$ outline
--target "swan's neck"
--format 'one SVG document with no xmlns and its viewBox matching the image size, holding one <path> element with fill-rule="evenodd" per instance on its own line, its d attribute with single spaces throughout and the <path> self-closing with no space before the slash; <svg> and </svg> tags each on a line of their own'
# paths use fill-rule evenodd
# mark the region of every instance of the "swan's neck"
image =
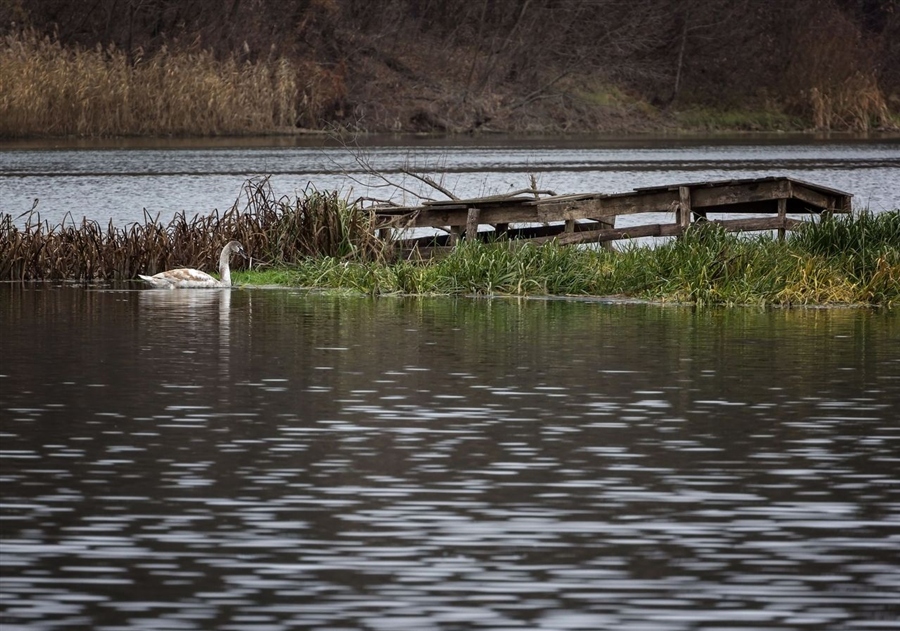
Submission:
<svg viewBox="0 0 900 631">
<path fill-rule="evenodd" d="M 229 261 L 231 253 L 230 248 L 225 248 L 220 255 L 219 267 L 220 281 L 222 286 L 229 287 L 231 286 L 231 281 Z"/>
</svg>

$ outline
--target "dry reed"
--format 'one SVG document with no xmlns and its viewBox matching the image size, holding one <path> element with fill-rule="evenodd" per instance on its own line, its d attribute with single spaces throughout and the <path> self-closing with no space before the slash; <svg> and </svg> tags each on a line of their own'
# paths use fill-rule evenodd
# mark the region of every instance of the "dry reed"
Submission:
<svg viewBox="0 0 900 631">
<path fill-rule="evenodd" d="M 247 62 L 234 57 L 218 61 L 210 51 L 171 51 L 165 48 L 145 59 L 139 52 L 131 58 L 118 48 L 67 48 L 52 39 L 28 32 L 0 38 L 0 136 L 11 137 L 34 135 L 217 135 L 266 133 L 281 129 L 317 123 L 328 103 L 340 96 L 343 86 L 341 73 L 325 70 L 314 64 L 292 62 L 283 57 Z"/>
<path fill-rule="evenodd" d="M 797 111 L 810 118 L 817 129 L 842 129 L 867 130 L 873 127 L 892 127 L 892 122 L 888 102 L 878 83 L 874 53 L 864 39 L 859 27 L 840 13 L 817 11 L 809 16 L 809 28 L 798 34 L 793 57 L 788 62 L 785 79 L 788 93 L 794 93 L 793 104 Z"/>
<path fill-rule="evenodd" d="M 266 178 L 247 181 L 238 200 L 228 211 L 187 219 L 184 213 L 177 214 L 166 226 L 146 214 L 143 222 L 117 228 L 111 221 L 107 226 L 85 218 L 79 223 L 70 218 L 53 227 L 35 212 L 27 213 L 23 228 L 8 214 L 0 214 L 0 280 L 58 280 L 89 281 L 134 279 L 139 273 L 152 274 L 175 267 L 193 267 L 212 272 L 221 249 L 231 238 L 241 241 L 256 265 L 289 264 L 310 256 L 320 256 L 367 261 L 380 259 L 391 245 L 376 238 L 373 213 L 339 198 L 337 194 L 310 190 L 296 198 L 276 198 Z"/>
<path fill-rule="evenodd" d="M 817 129 L 830 129 L 843 128 L 864 131 L 874 126 L 890 127 L 891 123 L 891 115 L 885 98 L 872 74 L 856 73 L 841 83 L 814 87 L 809 90 L 809 106 L 814 124 Z"/>
</svg>

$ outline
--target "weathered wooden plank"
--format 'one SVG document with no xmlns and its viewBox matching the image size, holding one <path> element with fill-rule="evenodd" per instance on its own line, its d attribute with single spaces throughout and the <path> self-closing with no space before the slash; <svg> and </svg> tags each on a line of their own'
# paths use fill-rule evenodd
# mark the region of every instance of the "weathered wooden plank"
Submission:
<svg viewBox="0 0 900 631">
<path fill-rule="evenodd" d="M 685 182 L 670 184 L 635 188 L 634 191 L 641 191 L 676 190 L 682 186 L 688 186 L 694 188 L 706 187 L 710 188 L 724 186 L 733 186 L 751 183 L 756 183 L 787 179 L 779 176 L 767 176 L 759 178 L 735 178 L 724 180 L 713 180 L 697 182 Z"/>
<path fill-rule="evenodd" d="M 694 189 L 707 188 L 714 188 L 728 186 L 737 186 L 776 182 L 784 182 L 800 184 L 807 188 L 826 194 L 838 197 L 851 195 L 844 191 L 792 177 L 776 176 L 768 176 L 759 178 L 746 178 L 669 184 L 660 186 L 640 187 L 633 189 L 638 192 L 666 190 L 676 190 L 682 186 L 688 186 Z"/>
<path fill-rule="evenodd" d="M 829 195 L 808 187 L 800 183 L 793 183 L 793 197 L 822 210 L 827 210 L 840 213 L 846 212 L 850 212 L 850 196 L 841 196 Z M 844 210 L 845 202 L 848 208 Z"/>
<path fill-rule="evenodd" d="M 729 231 L 734 232 L 744 232 L 774 230 L 784 227 L 785 229 L 792 230 L 805 222 L 789 218 L 781 218 L 777 217 L 762 217 L 739 219 L 710 221 L 706 224 L 717 224 Z"/>
<path fill-rule="evenodd" d="M 452 226 L 465 226 L 468 215 L 467 209 L 447 210 L 435 210 L 422 208 L 413 219 L 409 227 L 429 227 Z"/>
<path fill-rule="evenodd" d="M 791 197 L 791 183 L 786 180 L 779 180 L 706 187 L 691 187 L 693 208 L 704 208 L 708 211 L 719 212 L 727 212 L 726 208 L 721 210 L 713 207 Z"/>
<path fill-rule="evenodd" d="M 554 240 L 561 245 L 568 245 L 582 243 L 599 242 L 642 237 L 673 236 L 680 233 L 681 228 L 675 224 L 653 224 L 615 229 L 587 230 L 564 234 L 534 238 L 528 241 L 537 244 L 550 242 Z"/>
<path fill-rule="evenodd" d="M 539 210 L 537 221 L 541 222 L 548 221 L 588 219 L 592 217 L 636 214 L 647 212 L 665 212 L 669 210 L 673 202 L 678 202 L 678 193 L 670 191 L 659 191 L 650 193 L 637 195 L 632 193 L 627 193 L 593 198 L 563 203 L 556 203 L 552 200 L 542 200 L 535 204 Z"/>
<path fill-rule="evenodd" d="M 787 178 L 784 178 L 795 184 L 799 184 L 809 189 L 817 191 L 821 193 L 832 195 L 836 197 L 852 197 L 852 195 L 844 191 L 819 184 L 796 178 L 791 177 Z"/>
</svg>

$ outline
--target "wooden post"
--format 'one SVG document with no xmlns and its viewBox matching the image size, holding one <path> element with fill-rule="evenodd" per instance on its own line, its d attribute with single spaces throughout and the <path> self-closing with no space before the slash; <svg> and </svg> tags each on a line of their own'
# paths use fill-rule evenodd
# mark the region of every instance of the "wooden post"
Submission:
<svg viewBox="0 0 900 631">
<path fill-rule="evenodd" d="M 564 233 L 575 233 L 575 224 L 576 224 L 575 220 L 567 219 L 566 221 L 565 219 Z"/>
<path fill-rule="evenodd" d="M 461 229 L 459 225 L 453 225 L 455 226 L 450 226 L 449 245 L 454 246 L 459 242 Z"/>
<path fill-rule="evenodd" d="M 474 207 L 470 207 L 467 214 L 467 218 L 465 236 L 466 240 L 473 240 L 477 239 L 477 235 L 479 222 L 480 210 Z"/>
<path fill-rule="evenodd" d="M 679 205 L 676 217 L 682 233 L 689 227 L 691 219 L 691 195 L 690 188 L 686 186 L 679 186 Z"/>
<path fill-rule="evenodd" d="M 777 232 L 779 241 L 783 241 L 785 239 L 785 235 L 787 200 L 786 198 L 780 198 L 777 202 L 778 215 L 779 223 L 779 227 Z"/>
<path fill-rule="evenodd" d="M 615 221 L 616 217 L 614 216 L 604 216 L 596 219 L 601 229 L 613 229 L 615 226 Z M 613 240 L 611 240 L 601 242 L 601 248 L 611 251 L 614 250 Z"/>
</svg>

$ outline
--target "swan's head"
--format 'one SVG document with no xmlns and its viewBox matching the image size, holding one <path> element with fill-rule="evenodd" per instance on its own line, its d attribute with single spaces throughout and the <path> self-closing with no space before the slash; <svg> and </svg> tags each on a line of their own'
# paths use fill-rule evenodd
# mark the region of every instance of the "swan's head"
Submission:
<svg viewBox="0 0 900 631">
<path fill-rule="evenodd" d="M 232 253 L 236 253 L 245 259 L 249 258 L 240 242 L 234 240 L 225 245 L 225 251 Z"/>
</svg>

